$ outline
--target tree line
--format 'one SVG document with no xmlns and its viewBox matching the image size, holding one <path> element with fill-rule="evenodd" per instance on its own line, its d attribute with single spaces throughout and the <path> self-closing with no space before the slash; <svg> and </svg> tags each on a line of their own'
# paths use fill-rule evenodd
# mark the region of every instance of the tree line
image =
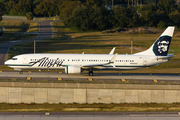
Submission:
<svg viewBox="0 0 180 120">
<path fill-rule="evenodd" d="M 152 27 L 164 28 L 168 26 L 173 25 L 177 27 L 180 27 L 180 5 L 177 4 L 177 1 L 173 0 L 155 0 L 154 2 L 140 6 L 135 6 L 117 5 L 111 8 L 112 9 L 107 9 L 106 7 L 102 6 L 98 3 L 88 2 L 88 0 L 87 0 L 86 4 L 81 3 L 83 2 L 77 1 L 67 1 L 63 3 L 60 7 L 60 18 L 64 23 L 66 25 L 71 27 L 71 28 L 83 30 L 102 30 L 114 28 L 131 28 L 143 26 Z"/>
<path fill-rule="evenodd" d="M 0 20 L 2 19 L 1 17 L 3 14 L 12 15 L 26 15 L 31 17 L 33 16 L 43 16 L 45 17 L 58 15 L 64 24 L 74 29 L 87 30 L 102 30 L 114 28 L 135 27 L 143 26 L 164 28 L 170 25 L 174 25 L 178 27 L 180 26 L 180 9 L 179 0 L 112 0 L 96 0 L 0 0 Z M 114 7 L 107 7 L 107 5 L 111 5 Z"/>
</svg>

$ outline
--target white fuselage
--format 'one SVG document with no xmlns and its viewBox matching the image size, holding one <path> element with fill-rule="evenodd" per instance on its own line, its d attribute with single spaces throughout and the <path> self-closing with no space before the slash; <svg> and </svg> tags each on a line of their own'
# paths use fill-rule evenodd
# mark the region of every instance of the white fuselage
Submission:
<svg viewBox="0 0 180 120">
<path fill-rule="evenodd" d="M 157 59 L 157 56 L 141 55 L 117 55 L 116 59 L 114 61 L 113 65 L 111 64 L 105 64 L 103 63 L 108 63 L 114 55 L 104 54 L 24 54 L 13 57 L 12 59 L 11 59 L 5 62 L 6 65 L 15 69 L 65 69 L 66 66 L 76 66 L 80 67 L 84 70 L 89 70 L 87 69 L 93 68 L 94 70 L 98 69 L 103 70 L 126 70 L 137 69 L 145 67 L 152 66 L 162 63 L 166 62 L 170 59 Z M 104 64 L 103 66 L 99 64 Z"/>
<path fill-rule="evenodd" d="M 132 55 L 123 55 L 113 54 L 115 49 L 114 47 L 109 54 L 26 54 L 18 55 L 9 60 L 5 62 L 5 65 L 9 66 L 17 70 L 26 69 L 40 69 L 38 70 L 45 69 L 65 69 L 65 73 L 69 74 L 73 74 L 80 73 L 85 70 L 89 70 L 89 75 L 92 76 L 94 70 L 128 70 L 137 69 L 145 67 L 153 66 L 166 62 L 171 58 L 173 54 L 167 54 L 168 52 L 171 41 L 175 27 L 173 26 L 169 26 L 151 46 L 150 48 L 145 51 L 140 52 Z"/>
</svg>

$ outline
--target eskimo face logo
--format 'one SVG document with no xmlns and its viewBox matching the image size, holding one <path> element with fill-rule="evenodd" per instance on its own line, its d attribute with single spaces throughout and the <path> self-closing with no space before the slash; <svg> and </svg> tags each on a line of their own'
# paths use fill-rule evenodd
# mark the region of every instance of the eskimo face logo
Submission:
<svg viewBox="0 0 180 120">
<path fill-rule="evenodd" d="M 159 53 L 166 52 L 168 49 L 169 41 L 161 41 L 160 43 L 160 40 L 157 44 Z"/>
<path fill-rule="evenodd" d="M 162 36 L 154 43 L 153 50 L 154 54 L 157 56 L 167 56 L 168 50 L 171 42 L 171 38 L 173 37 L 167 36 Z"/>
</svg>

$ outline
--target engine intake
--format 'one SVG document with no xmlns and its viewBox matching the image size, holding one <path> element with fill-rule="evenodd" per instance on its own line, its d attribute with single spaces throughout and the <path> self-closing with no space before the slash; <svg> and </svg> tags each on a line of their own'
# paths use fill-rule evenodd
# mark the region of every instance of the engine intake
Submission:
<svg viewBox="0 0 180 120">
<path fill-rule="evenodd" d="M 75 74 L 83 72 L 82 71 L 81 67 L 73 66 L 66 66 L 65 71 L 66 74 Z"/>
</svg>

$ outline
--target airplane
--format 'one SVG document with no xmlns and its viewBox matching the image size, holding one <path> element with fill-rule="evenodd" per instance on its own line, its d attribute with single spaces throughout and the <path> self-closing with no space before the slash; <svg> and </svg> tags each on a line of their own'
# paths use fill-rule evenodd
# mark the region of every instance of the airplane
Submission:
<svg viewBox="0 0 180 120">
<path fill-rule="evenodd" d="M 138 53 L 127 55 L 129 54 L 114 54 L 114 52 L 115 48 L 113 48 L 109 54 L 84 54 L 84 52 L 81 54 L 47 54 L 43 53 L 33 54 L 24 54 L 15 56 L 5 62 L 5 66 L 6 65 L 15 69 L 13 70 L 17 70 L 21 71 L 23 69 L 40 69 L 38 70 L 46 69 L 50 70 L 51 69 L 65 69 L 65 73 L 70 74 L 79 74 L 83 72 L 84 71 L 89 71 L 89 76 L 93 76 L 93 71 L 100 70 L 131 70 L 138 69 L 151 66 L 155 66 L 165 62 L 166 62 L 170 61 L 168 60 L 174 55 L 172 54 L 167 55 L 171 41 L 171 39 L 173 35 L 175 27 L 173 26 L 169 26 L 152 45 L 150 48 L 144 51 Z"/>
</svg>

